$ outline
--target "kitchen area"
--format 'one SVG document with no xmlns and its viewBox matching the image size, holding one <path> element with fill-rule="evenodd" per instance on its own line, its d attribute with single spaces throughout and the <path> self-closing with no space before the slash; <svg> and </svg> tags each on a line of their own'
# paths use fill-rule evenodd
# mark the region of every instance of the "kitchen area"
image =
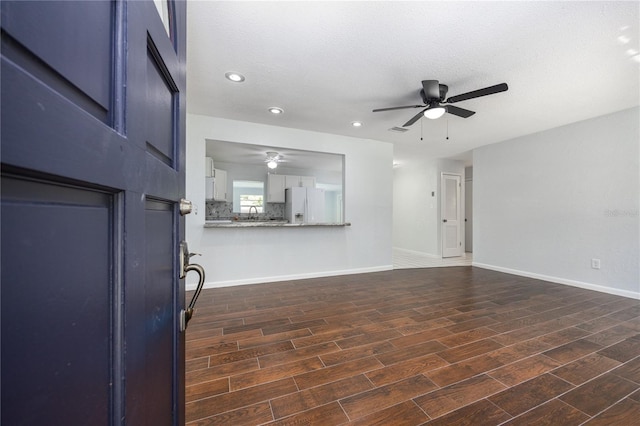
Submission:
<svg viewBox="0 0 640 426">
<path fill-rule="evenodd" d="M 205 173 L 205 204 L 206 211 L 205 228 L 317 227 L 350 226 L 344 219 L 343 177 L 344 155 L 289 149 L 278 147 L 210 140 L 206 140 Z"/>
<path fill-rule="evenodd" d="M 194 203 L 193 213 L 185 216 L 185 232 L 190 251 L 201 255 L 192 260 L 206 269 L 205 288 L 209 288 L 378 271 L 391 269 L 393 176 L 393 144 L 371 140 L 191 114 L 187 114 L 186 197 Z M 315 177 L 315 187 L 325 191 L 325 223 L 311 224 L 267 223 L 285 221 L 285 201 L 269 201 L 269 174 L 273 188 L 277 176 Z M 213 169 L 224 171 L 216 177 L 220 180 L 226 171 L 226 184 L 219 187 L 216 201 L 205 187 L 207 182 L 206 157 L 213 158 Z M 268 168 L 267 152 L 276 152 L 282 156 L 275 170 Z M 195 289 L 198 277 L 187 275 L 187 290 Z M 226 223 L 215 223 L 216 219 L 230 221 Z M 240 209 L 234 213 L 234 200 Z"/>
</svg>

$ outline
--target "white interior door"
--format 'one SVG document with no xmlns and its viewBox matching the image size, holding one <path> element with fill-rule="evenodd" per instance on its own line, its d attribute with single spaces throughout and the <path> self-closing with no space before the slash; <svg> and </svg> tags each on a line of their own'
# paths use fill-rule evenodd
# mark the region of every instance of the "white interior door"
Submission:
<svg viewBox="0 0 640 426">
<path fill-rule="evenodd" d="M 469 180 L 465 182 L 465 252 L 473 252 L 473 203 L 472 205 L 473 197 L 473 182 Z"/>
<path fill-rule="evenodd" d="M 462 252 L 461 227 L 461 175 L 443 173 L 441 183 L 442 187 L 441 191 L 442 195 L 441 212 L 442 221 L 441 225 L 442 245 L 442 257 L 452 257 L 461 256 Z"/>
</svg>

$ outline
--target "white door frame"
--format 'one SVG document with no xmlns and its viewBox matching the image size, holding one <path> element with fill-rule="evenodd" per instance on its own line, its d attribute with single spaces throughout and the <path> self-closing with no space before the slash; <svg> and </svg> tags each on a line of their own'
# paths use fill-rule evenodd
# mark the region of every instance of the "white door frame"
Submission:
<svg viewBox="0 0 640 426">
<path fill-rule="evenodd" d="M 441 203 L 440 208 L 441 228 L 441 257 L 458 257 L 462 255 L 462 230 L 461 209 L 462 175 L 454 173 L 443 173 L 441 175 Z M 455 215 L 447 215 L 447 187 L 446 183 L 448 179 L 452 179 L 456 180 L 455 191 L 456 189 L 455 200 Z M 453 236 L 450 235 L 453 231 Z"/>
</svg>

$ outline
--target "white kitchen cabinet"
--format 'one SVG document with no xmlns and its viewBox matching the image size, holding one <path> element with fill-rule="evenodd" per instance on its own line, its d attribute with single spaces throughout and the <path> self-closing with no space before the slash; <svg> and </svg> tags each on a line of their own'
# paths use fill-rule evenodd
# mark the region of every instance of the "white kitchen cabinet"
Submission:
<svg viewBox="0 0 640 426">
<path fill-rule="evenodd" d="M 205 199 L 208 200 L 213 200 L 214 194 L 214 178 L 212 177 L 205 177 Z"/>
<path fill-rule="evenodd" d="M 315 177 L 311 176 L 293 176 L 285 175 L 285 188 L 296 187 L 308 187 L 315 188 L 316 181 Z"/>
<path fill-rule="evenodd" d="M 214 170 L 213 200 L 218 201 L 227 201 L 227 173 L 225 170 L 215 169 Z"/>
<path fill-rule="evenodd" d="M 286 175 L 267 174 L 267 202 L 285 203 L 285 187 Z"/>
<path fill-rule="evenodd" d="M 300 176 L 300 186 L 304 187 L 315 188 L 316 184 L 316 178 L 312 176 Z"/>
<path fill-rule="evenodd" d="M 214 163 L 213 158 L 209 157 L 205 157 L 205 177 L 213 177 L 214 175 Z"/>
<path fill-rule="evenodd" d="M 267 183 L 267 202 L 284 203 L 285 201 L 285 189 L 295 187 L 308 187 L 315 188 L 316 182 L 316 178 L 311 176 L 276 175 L 272 174 L 268 174 Z"/>
<path fill-rule="evenodd" d="M 295 176 L 285 175 L 285 188 L 298 187 L 300 186 L 300 180 L 299 176 Z"/>
</svg>

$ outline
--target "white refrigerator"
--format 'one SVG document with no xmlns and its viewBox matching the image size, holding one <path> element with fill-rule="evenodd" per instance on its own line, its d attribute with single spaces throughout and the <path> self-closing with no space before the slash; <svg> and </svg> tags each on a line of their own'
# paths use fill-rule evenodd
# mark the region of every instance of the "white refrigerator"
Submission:
<svg viewBox="0 0 640 426">
<path fill-rule="evenodd" d="M 285 218 L 291 223 L 323 223 L 325 212 L 325 195 L 323 189 L 304 187 L 294 187 L 285 189 Z"/>
</svg>

